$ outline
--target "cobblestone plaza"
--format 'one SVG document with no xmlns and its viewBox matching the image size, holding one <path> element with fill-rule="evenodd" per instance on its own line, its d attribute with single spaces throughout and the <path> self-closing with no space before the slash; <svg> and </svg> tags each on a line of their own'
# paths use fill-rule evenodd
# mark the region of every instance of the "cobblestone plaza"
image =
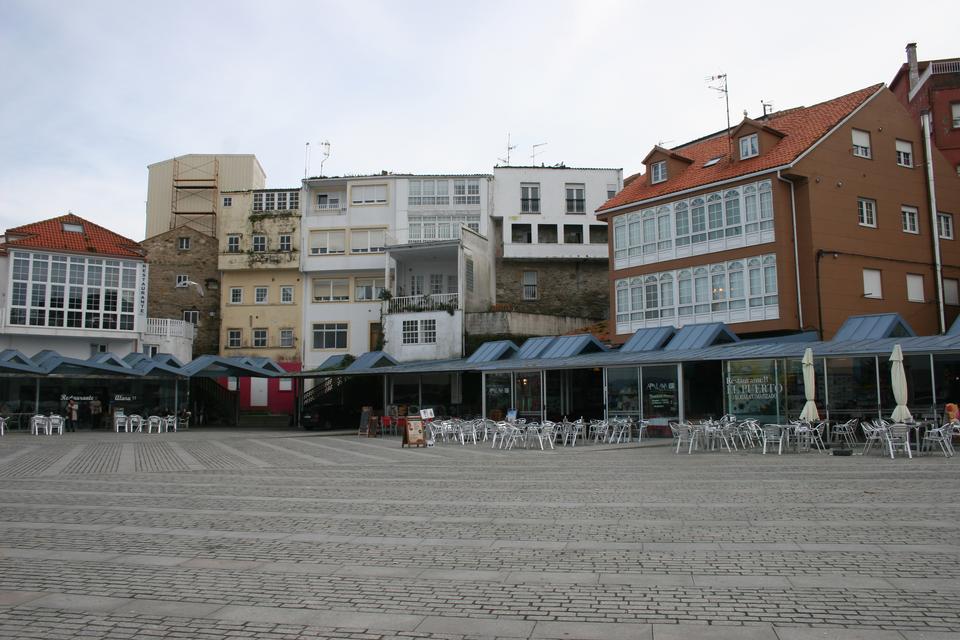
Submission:
<svg viewBox="0 0 960 640">
<path fill-rule="evenodd" d="M 772 639 L 960 639 L 960 546 L 960 476 L 956 462 L 939 457 L 903 458 L 707 453 L 677 456 L 667 446 L 580 446 L 548 452 L 451 445 L 402 450 L 398 441 L 277 431 L 195 431 L 157 435 L 84 432 L 54 438 L 7 434 L 0 443 L 0 638 L 33 638 L 390 638 Z"/>
</svg>

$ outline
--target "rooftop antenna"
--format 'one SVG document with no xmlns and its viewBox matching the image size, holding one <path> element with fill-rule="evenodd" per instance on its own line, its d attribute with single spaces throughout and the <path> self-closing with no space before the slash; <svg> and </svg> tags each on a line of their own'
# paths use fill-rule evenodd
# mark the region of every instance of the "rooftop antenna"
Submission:
<svg viewBox="0 0 960 640">
<path fill-rule="evenodd" d="M 506 158 L 498 158 L 499 161 L 503 163 L 507 166 L 510 166 L 510 159 L 512 150 L 517 148 L 517 145 L 511 145 L 511 135 L 508 131 L 508 137 L 506 151 Z"/>
<path fill-rule="evenodd" d="M 323 176 L 323 165 L 330 155 L 330 148 L 331 146 L 329 141 L 326 140 L 318 143 L 323 154 L 323 158 L 321 162 L 321 166 L 320 175 Z M 307 180 L 309 171 L 311 154 L 311 144 L 309 141 L 305 143 L 305 155 L 304 178 Z"/>
<path fill-rule="evenodd" d="M 537 151 L 539 147 L 545 146 L 549 143 L 543 142 L 545 143 L 540 143 L 532 145 L 532 155 L 531 153 L 532 164 L 535 166 Z"/>
<path fill-rule="evenodd" d="M 773 112 L 773 102 L 761 100 L 762 109 L 763 113 L 763 116 L 767 116 L 769 114 Z"/>
<path fill-rule="evenodd" d="M 719 74 L 707 77 L 705 81 L 717 83 L 712 85 L 708 85 L 708 88 L 712 89 L 720 93 L 725 100 L 726 108 L 727 126 L 728 148 L 729 158 L 733 159 L 732 141 L 729 134 L 731 129 L 730 120 L 729 93 L 726 73 Z"/>
<path fill-rule="evenodd" d="M 327 140 L 322 141 L 324 142 L 319 143 L 320 145 L 323 156 L 320 167 L 320 173 L 321 177 L 324 176 L 323 169 L 324 164 L 326 160 L 330 157 L 331 153 L 331 143 Z"/>
</svg>

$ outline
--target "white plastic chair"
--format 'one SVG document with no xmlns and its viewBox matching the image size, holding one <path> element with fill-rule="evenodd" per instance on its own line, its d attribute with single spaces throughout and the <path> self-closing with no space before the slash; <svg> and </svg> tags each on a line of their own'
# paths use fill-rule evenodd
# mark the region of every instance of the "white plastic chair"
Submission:
<svg viewBox="0 0 960 640">
<path fill-rule="evenodd" d="M 164 421 L 160 416 L 152 415 L 147 418 L 147 423 L 148 433 L 153 433 L 154 428 L 158 434 L 162 432 Z"/>
<path fill-rule="evenodd" d="M 49 425 L 49 421 L 47 417 L 42 415 L 35 415 L 31 417 L 30 426 L 32 435 L 41 435 L 41 430 L 44 435 L 50 435 Z"/>
<path fill-rule="evenodd" d="M 897 423 L 889 425 L 885 431 L 886 442 L 888 447 L 891 459 L 895 458 L 895 450 L 905 451 L 912 460 L 912 455 L 910 443 L 910 426 L 903 424 Z"/>
<path fill-rule="evenodd" d="M 177 420 L 175 416 L 169 415 L 164 418 L 164 431 L 167 432 L 171 431 L 176 432 L 177 430 Z"/>
<path fill-rule="evenodd" d="M 133 414 L 128 417 L 129 432 L 142 432 L 143 424 L 144 420 L 140 415 Z"/>
<path fill-rule="evenodd" d="M 0 436 L 4 435 L 8 418 L 2 417 L 0 417 Z"/>
<path fill-rule="evenodd" d="M 58 435 L 63 435 L 64 423 L 64 417 L 57 415 L 52 415 L 48 417 L 48 434 L 51 435 L 56 431 Z"/>
<path fill-rule="evenodd" d="M 116 414 L 114 420 L 115 432 L 119 433 L 122 427 L 125 433 L 130 431 L 130 427 L 128 419 L 125 415 L 121 414 Z"/>
<path fill-rule="evenodd" d="M 776 443 L 778 447 L 778 455 L 782 455 L 784 435 L 784 429 L 779 424 L 765 424 L 762 428 L 762 434 L 763 454 L 767 454 L 767 445 Z"/>
</svg>

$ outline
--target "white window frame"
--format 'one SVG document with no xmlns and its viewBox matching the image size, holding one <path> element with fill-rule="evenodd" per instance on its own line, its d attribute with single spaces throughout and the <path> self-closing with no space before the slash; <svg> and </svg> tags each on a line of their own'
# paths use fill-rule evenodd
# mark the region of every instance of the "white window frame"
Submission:
<svg viewBox="0 0 960 640">
<path fill-rule="evenodd" d="M 253 348 L 267 348 L 269 344 L 269 337 L 268 328 L 252 328 L 252 340 L 251 344 Z"/>
<path fill-rule="evenodd" d="M 858 217 L 858 222 L 859 226 L 873 228 L 877 228 L 877 206 L 875 200 L 868 198 L 858 197 L 857 201 Z"/>
<path fill-rule="evenodd" d="M 280 304 L 294 304 L 295 300 L 294 295 L 294 286 L 285 285 L 280 287 Z"/>
<path fill-rule="evenodd" d="M 261 234 L 257 234 L 252 236 L 252 251 L 255 253 L 263 253 L 267 251 L 268 247 L 268 239 L 266 235 Z M 257 247 L 261 244 L 260 248 Z"/>
<path fill-rule="evenodd" d="M 176 277 L 175 287 L 179 288 L 186 287 L 190 277 L 186 274 L 178 274 Z"/>
<path fill-rule="evenodd" d="M 316 256 L 331 255 L 344 255 L 346 252 L 346 229 L 323 229 L 321 230 L 311 230 L 309 235 L 310 245 L 310 255 Z M 335 238 L 339 236 L 340 243 L 338 249 L 331 249 L 331 245 L 337 245 L 331 242 L 331 238 Z"/>
<path fill-rule="evenodd" d="M 184 251 L 186 250 L 190 250 L 191 246 L 191 241 L 190 237 L 178 237 L 178 250 Z"/>
<path fill-rule="evenodd" d="M 909 168 L 913 168 L 913 158 L 912 143 L 905 140 L 895 139 L 896 161 L 899 166 Z"/>
<path fill-rule="evenodd" d="M 585 194 L 585 184 L 579 183 L 569 183 L 565 185 L 565 210 L 566 214 L 572 214 L 577 215 L 586 213 Z"/>
<path fill-rule="evenodd" d="M 907 298 L 908 302 L 912 302 L 921 303 L 925 302 L 924 291 L 924 277 L 920 274 L 906 274 L 906 278 Z"/>
<path fill-rule="evenodd" d="M 740 154 L 740 158 L 741 160 L 750 158 L 759 155 L 758 133 L 753 133 L 739 138 Z"/>
<path fill-rule="evenodd" d="M 453 205 L 480 205 L 480 180 L 477 178 L 466 178 L 462 179 L 455 179 L 453 187 Z"/>
<path fill-rule="evenodd" d="M 311 278 L 311 299 L 313 303 L 350 302 L 350 297 L 349 289 L 350 283 L 348 278 Z M 335 295 L 335 289 L 346 290 L 346 295 Z M 322 290 L 326 289 L 327 294 L 318 296 L 317 293 L 318 289 Z"/>
<path fill-rule="evenodd" d="M 312 350 L 345 350 L 349 349 L 349 323 L 345 322 L 324 322 L 320 323 L 313 323 L 311 327 L 312 337 L 311 346 Z M 327 338 L 328 334 L 332 334 L 334 346 L 326 346 Z M 337 340 L 342 334 L 344 342 L 342 346 L 337 344 Z M 318 333 L 321 338 L 321 346 L 317 346 Z"/>
<path fill-rule="evenodd" d="M 350 254 L 382 253 L 385 251 L 386 237 L 386 228 L 379 228 L 377 229 L 352 229 L 350 241 Z"/>
<path fill-rule="evenodd" d="M 402 344 L 406 345 L 419 344 L 419 324 L 417 320 L 403 320 L 401 327 L 401 340 Z"/>
<path fill-rule="evenodd" d="M 282 252 L 288 252 L 292 251 L 292 234 L 281 234 L 279 237 L 279 246 L 278 250 Z"/>
<path fill-rule="evenodd" d="M 256 286 L 254 289 L 254 304 L 268 304 L 269 298 L 269 286 Z"/>
<path fill-rule="evenodd" d="M 901 219 L 903 232 L 913 234 L 919 234 L 919 210 L 915 207 L 903 205 L 901 207 Z"/>
<path fill-rule="evenodd" d="M 242 348 L 242 329 L 227 329 L 227 348 Z"/>
<path fill-rule="evenodd" d="M 224 197 L 223 198 L 223 207 L 231 207 L 232 205 L 232 197 L 226 196 Z"/>
<path fill-rule="evenodd" d="M 352 185 L 350 188 L 351 206 L 374 206 L 387 204 L 388 200 L 388 185 L 385 183 L 381 184 L 364 184 Z"/>
<path fill-rule="evenodd" d="M 520 187 L 521 191 L 520 213 L 524 213 L 537 214 L 541 213 L 540 187 L 540 183 L 521 183 Z"/>
<path fill-rule="evenodd" d="M 318 193 L 316 199 L 317 200 L 316 207 L 319 210 L 341 210 L 340 193 Z"/>
<path fill-rule="evenodd" d="M 366 302 L 379 300 L 381 294 L 384 289 L 384 278 L 380 277 L 359 277 L 354 279 L 354 300 L 358 302 L 362 301 Z"/>
<path fill-rule="evenodd" d="M 882 288 L 882 274 L 881 270 L 864 268 L 862 271 L 863 283 L 863 297 L 873 299 L 883 299 Z"/>
<path fill-rule="evenodd" d="M 189 322 L 195 326 L 199 324 L 199 310 L 182 310 L 182 321 Z"/>
<path fill-rule="evenodd" d="M 951 105 L 951 114 L 952 128 L 956 129 L 960 129 L 960 102 L 952 102 Z"/>
<path fill-rule="evenodd" d="M 241 238 L 242 238 L 241 234 L 228 234 L 227 237 L 227 244 L 226 253 L 240 253 Z"/>
<path fill-rule="evenodd" d="M 449 205 L 450 201 L 450 181 L 447 179 L 411 179 L 408 183 L 408 206 L 426 206 Z"/>
<path fill-rule="evenodd" d="M 420 344 L 436 344 L 437 340 L 437 319 L 422 319 L 420 322 Z"/>
<path fill-rule="evenodd" d="M 282 348 L 291 348 L 295 346 L 295 337 L 293 328 L 282 328 L 279 330 L 280 340 L 279 346 Z"/>
<path fill-rule="evenodd" d="M 668 179 L 667 170 L 667 162 L 664 160 L 653 163 L 650 168 L 651 174 L 651 184 L 657 184 L 665 181 Z"/>
<path fill-rule="evenodd" d="M 870 132 L 858 129 L 852 129 L 852 137 L 851 142 L 853 156 L 868 159 L 872 159 L 872 149 Z"/>
<path fill-rule="evenodd" d="M 521 278 L 522 299 L 527 300 L 534 301 L 539 299 L 538 275 L 538 271 L 522 271 Z"/>
<path fill-rule="evenodd" d="M 243 287 L 231 287 L 229 291 L 229 304 L 243 304 Z"/>
<path fill-rule="evenodd" d="M 937 219 L 938 235 L 940 239 L 949 240 L 954 240 L 954 232 L 953 217 L 951 213 L 938 212 Z"/>
</svg>

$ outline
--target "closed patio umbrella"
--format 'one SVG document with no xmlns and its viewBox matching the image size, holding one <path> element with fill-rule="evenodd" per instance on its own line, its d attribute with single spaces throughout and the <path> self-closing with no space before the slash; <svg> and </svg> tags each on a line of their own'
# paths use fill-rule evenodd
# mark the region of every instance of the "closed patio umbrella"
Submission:
<svg viewBox="0 0 960 640">
<path fill-rule="evenodd" d="M 800 420 L 813 421 L 818 421 L 820 417 L 815 402 L 815 370 L 812 349 L 808 347 L 805 351 L 802 361 L 802 367 L 806 402 L 800 415 Z"/>
<path fill-rule="evenodd" d="M 899 344 L 896 344 L 889 359 L 891 363 L 891 383 L 894 396 L 896 402 L 896 406 L 891 416 L 892 421 L 900 423 L 912 420 L 912 416 L 906 405 L 908 394 L 906 377 L 903 365 L 903 357 L 902 350 Z"/>
</svg>

